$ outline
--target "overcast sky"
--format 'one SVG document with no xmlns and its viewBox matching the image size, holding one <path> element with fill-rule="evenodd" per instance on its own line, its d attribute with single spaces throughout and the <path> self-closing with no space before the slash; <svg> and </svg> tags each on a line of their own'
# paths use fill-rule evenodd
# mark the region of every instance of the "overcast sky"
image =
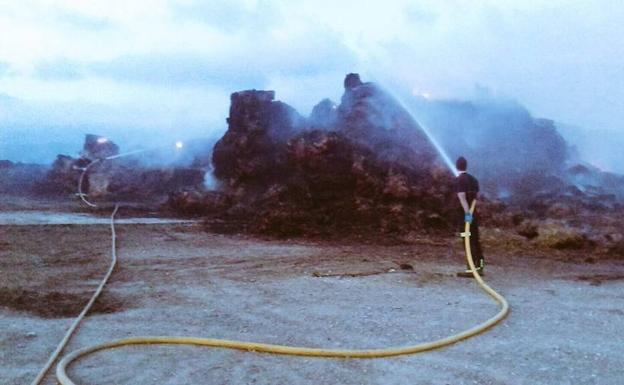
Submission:
<svg viewBox="0 0 624 385">
<path fill-rule="evenodd" d="M 472 98 L 478 90 L 488 89 L 492 94 L 516 99 L 535 115 L 590 129 L 623 130 L 624 111 L 624 2 L 614 0 L 576 1 L 572 0 L 516 1 L 491 0 L 279 1 L 231 0 L 204 1 L 178 0 L 33 1 L 25 0 L 0 0 L 0 152 L 0 157 L 31 162 L 36 155 L 25 150 L 31 142 L 46 143 L 50 153 L 72 146 L 79 147 L 86 129 L 128 141 L 135 133 L 153 133 L 154 141 L 210 135 L 224 131 L 230 92 L 251 88 L 276 90 L 277 98 L 288 103 L 305 115 L 325 96 L 339 101 L 344 74 L 361 71 L 365 80 L 374 77 L 411 92 L 437 98 Z"/>
</svg>

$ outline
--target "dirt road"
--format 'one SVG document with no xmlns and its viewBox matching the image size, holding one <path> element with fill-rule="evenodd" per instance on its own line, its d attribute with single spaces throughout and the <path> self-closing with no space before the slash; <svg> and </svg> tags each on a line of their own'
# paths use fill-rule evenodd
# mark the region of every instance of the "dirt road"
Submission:
<svg viewBox="0 0 624 385">
<path fill-rule="evenodd" d="M 318 347 L 347 348 L 371 348 L 401 346 L 443 337 L 477 324 L 495 314 L 498 307 L 470 280 L 453 277 L 462 264 L 455 239 L 435 239 L 399 245 L 379 245 L 360 242 L 280 241 L 205 233 L 200 224 L 119 224 L 119 266 L 93 312 L 87 317 L 69 347 L 69 351 L 111 339 L 142 335 L 188 335 Z M 604 260 L 592 264 L 580 263 L 582 256 L 516 255 L 489 249 L 486 281 L 507 298 L 512 308 L 510 316 L 492 331 L 447 348 L 411 356 L 371 360 L 333 360 L 276 356 L 206 348 L 146 346 L 105 351 L 78 362 L 69 372 L 79 383 L 90 384 L 573 384 L 623 384 L 624 376 L 624 261 Z M 109 262 L 109 231 L 107 226 L 62 224 L 0 225 L 0 384 L 29 384 L 98 283 Z M 401 269 L 399 264 L 410 264 L 414 269 Z"/>
</svg>

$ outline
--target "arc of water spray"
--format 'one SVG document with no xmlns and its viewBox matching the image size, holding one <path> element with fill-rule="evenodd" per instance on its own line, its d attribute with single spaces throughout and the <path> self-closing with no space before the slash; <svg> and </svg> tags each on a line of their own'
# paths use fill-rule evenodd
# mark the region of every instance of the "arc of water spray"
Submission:
<svg viewBox="0 0 624 385">
<path fill-rule="evenodd" d="M 382 85 L 380 81 L 368 71 L 365 71 L 366 76 L 379 86 L 385 92 L 395 100 L 399 105 L 422 130 L 430 142 L 436 150 L 445 164 L 454 176 L 458 176 L 459 175 L 454 164 L 447 153 L 434 136 L 429 129 L 429 128 L 415 118 L 415 115 L 412 110 L 404 100 L 404 99 L 388 88 Z"/>
<path fill-rule="evenodd" d="M 111 156 L 104 158 L 106 160 L 110 160 L 128 156 L 137 154 L 150 151 L 153 151 L 166 148 L 170 148 L 171 147 L 170 143 L 165 145 L 159 146 L 141 149 L 131 151 Z M 183 142 L 179 141 L 178 140 L 175 144 L 175 148 L 180 150 L 183 146 Z"/>
<path fill-rule="evenodd" d="M 447 153 L 439 143 L 435 137 L 431 132 L 427 126 L 415 119 L 414 115 L 410 109 L 406 104 L 400 97 L 384 88 L 384 91 L 388 93 L 392 97 L 396 100 L 405 112 L 420 126 L 430 142 L 434 147 L 446 165 L 449 169 L 455 176 L 459 175 L 454 164 Z"/>
</svg>

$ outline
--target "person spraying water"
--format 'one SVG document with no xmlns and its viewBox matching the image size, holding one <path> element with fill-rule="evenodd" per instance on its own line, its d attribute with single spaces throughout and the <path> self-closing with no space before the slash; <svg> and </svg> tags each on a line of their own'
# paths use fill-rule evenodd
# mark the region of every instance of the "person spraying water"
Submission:
<svg viewBox="0 0 624 385">
<path fill-rule="evenodd" d="M 143 153 L 150 152 L 173 147 L 179 152 L 184 146 L 184 142 L 180 141 L 176 141 L 174 145 L 168 144 L 154 147 L 139 149 L 122 153 L 119 153 L 119 147 L 105 137 L 94 135 L 87 135 L 87 143 L 85 151 L 81 152 L 81 157 L 79 161 L 80 166 L 74 168 L 82 171 L 78 181 L 78 191 L 76 194 L 84 203 L 91 207 L 98 207 L 88 199 L 88 194 L 83 189 L 85 182 L 88 182 L 88 171 L 92 167 L 107 161 L 138 155 Z M 90 188 L 88 183 L 87 184 L 87 192 Z"/>
<path fill-rule="evenodd" d="M 456 179 L 456 188 L 457 196 L 461 206 L 462 211 L 460 216 L 461 220 L 460 235 L 463 237 L 470 236 L 470 248 L 472 252 L 473 261 L 477 272 L 480 276 L 484 274 L 484 258 L 479 237 L 479 220 L 476 211 L 471 212 L 470 207 L 476 202 L 479 191 L 479 183 L 477 179 L 467 172 L 468 162 L 462 155 L 456 161 L 456 168 L 458 172 Z M 456 274 L 460 277 L 473 278 L 473 272 L 469 264 L 465 271 Z M 464 234 L 464 226 L 466 222 L 471 223 L 470 234 Z"/>
</svg>

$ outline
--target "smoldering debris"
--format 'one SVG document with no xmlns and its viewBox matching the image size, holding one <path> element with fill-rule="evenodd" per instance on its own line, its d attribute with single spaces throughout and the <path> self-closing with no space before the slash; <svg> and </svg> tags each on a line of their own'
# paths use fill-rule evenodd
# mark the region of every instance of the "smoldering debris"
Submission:
<svg viewBox="0 0 624 385">
<path fill-rule="evenodd" d="M 33 189 L 37 194 L 52 195 L 63 195 L 77 193 L 80 176 L 87 169 L 81 188 L 89 197 L 108 200 L 122 199 L 133 200 L 152 198 L 166 198 L 168 194 L 179 189 L 188 188 L 202 190 L 206 171 L 205 156 L 194 157 L 184 166 L 177 157 L 167 163 L 161 160 L 158 149 L 147 151 L 139 157 L 139 151 L 129 152 L 130 157 L 119 153 L 119 146 L 110 139 L 96 135 L 88 134 L 85 139 L 84 145 L 79 157 L 75 158 L 67 155 L 58 155 L 48 172 L 36 184 Z M 210 147 L 206 147 L 203 152 L 210 152 Z"/>
<path fill-rule="evenodd" d="M 144 152 L 140 157 L 119 157 L 119 147 L 108 138 L 88 134 L 80 158 L 60 154 L 49 170 L 38 170 L 28 182 L 41 194 L 74 194 L 81 172 L 92 160 L 113 156 L 114 161 L 99 162 L 89 168 L 83 189 L 93 198 L 113 200 L 119 198 L 139 200 L 155 196 L 168 197 L 167 209 L 183 215 L 202 215 L 210 218 L 211 228 L 285 236 L 302 235 L 383 234 L 402 235 L 425 231 L 452 232 L 458 218 L 453 176 L 417 121 L 424 121 L 452 156 L 465 155 L 469 160 L 469 170 L 481 179 L 483 194 L 479 209 L 484 224 L 492 228 L 505 229 L 525 241 L 556 248 L 602 247 L 606 250 L 620 250 L 622 225 L 618 220 L 624 211 L 624 177 L 602 171 L 571 156 L 571 150 L 553 121 L 535 118 L 515 102 L 484 100 L 472 102 L 441 101 L 413 98 L 411 107 L 415 117 L 376 84 L 362 81 L 356 73 L 345 77 L 344 92 L 339 103 L 326 99 L 315 106 L 309 117 L 304 117 L 288 104 L 275 100 L 275 91 L 250 90 L 232 93 L 227 132 L 217 141 L 201 140 L 183 144 L 184 151 L 172 158 L 155 151 Z M 5 162 L 0 169 L 0 175 L 13 175 L 23 166 Z M 567 233 L 570 239 L 556 240 Z"/>
<path fill-rule="evenodd" d="M 35 164 L 16 163 L 6 160 L 0 160 L 0 193 L 21 195 L 26 194 L 32 194 L 35 185 L 45 176 L 48 171 L 49 167 L 47 166 Z"/>
<path fill-rule="evenodd" d="M 177 211 L 209 214 L 219 226 L 228 222 L 228 228 L 281 236 L 359 233 L 374 234 L 407 234 L 417 231 L 450 231 L 455 226 L 457 206 L 451 172 L 447 169 L 415 119 L 377 85 L 361 81 L 357 75 L 351 73 L 345 80 L 345 91 L 338 105 L 327 98 L 314 108 L 310 117 L 304 118 L 286 104 L 275 100 L 275 92 L 251 90 L 233 93 L 227 132 L 215 145 L 213 155 L 214 175 L 219 185 L 218 190 L 207 193 L 188 191 L 173 195 L 170 203 Z M 454 157 L 463 149 L 471 161 L 471 170 L 481 178 L 485 193 L 479 208 L 486 224 L 519 233 L 523 239 L 550 247 L 593 247 L 604 234 L 600 231 L 578 230 L 578 218 L 595 218 L 597 213 L 622 212 L 624 178 L 583 165 L 572 164 L 568 155 L 569 148 L 552 121 L 534 118 L 517 104 L 458 104 L 450 103 L 432 107 L 431 112 L 448 132 L 440 137 Z M 599 229 L 604 223 L 586 222 L 588 228 Z M 556 239 L 558 234 L 569 234 L 572 241 Z M 570 229 L 565 232 L 552 229 Z"/>
<path fill-rule="evenodd" d="M 223 218 L 244 222 L 252 232 L 285 235 L 339 233 L 358 231 L 396 232 L 417 228 L 447 228 L 452 191 L 451 174 L 444 168 L 416 122 L 375 84 L 362 82 L 353 73 L 345 82 L 345 92 L 338 106 L 324 99 L 313 111 L 312 119 L 305 119 L 284 103 L 275 101 L 273 92 L 248 91 L 232 94 L 228 132 L 216 143 L 213 154 L 214 174 L 221 182 L 221 192 L 229 197 L 230 206 L 223 213 Z"/>
</svg>

